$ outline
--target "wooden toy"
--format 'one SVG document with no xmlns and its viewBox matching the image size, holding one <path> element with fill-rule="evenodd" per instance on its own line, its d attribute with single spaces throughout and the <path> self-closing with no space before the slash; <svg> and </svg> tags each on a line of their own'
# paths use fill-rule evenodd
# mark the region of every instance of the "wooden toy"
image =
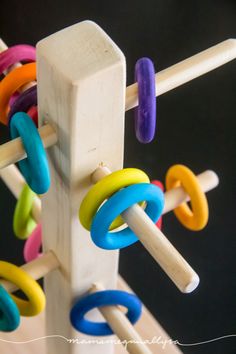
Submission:
<svg viewBox="0 0 236 354">
<path fill-rule="evenodd" d="M 4 42 L 0 42 L 0 70 L 5 76 L 0 83 L 0 121 L 9 126 L 12 140 L 0 146 L 0 176 L 18 200 L 14 215 L 14 231 L 17 237 L 25 240 L 24 257 L 26 262 L 21 268 L 0 260 L 0 307 L 4 317 L 0 329 L 5 332 L 16 330 L 11 333 L 1 333 L 0 340 L 5 338 L 4 349 L 21 353 L 22 348 L 13 343 L 20 340 L 28 350 L 43 353 L 97 354 L 119 352 L 140 353 L 181 353 L 179 349 L 144 307 L 141 315 L 142 303 L 118 274 L 119 249 L 130 245 L 139 240 L 180 291 L 184 293 L 192 292 L 199 285 L 199 276 L 174 247 L 156 224 L 161 215 L 173 210 L 182 224 L 191 230 L 200 230 L 206 225 L 208 218 L 208 207 L 205 193 L 218 186 L 218 176 L 212 171 L 206 171 L 196 176 L 188 167 L 181 165 L 172 166 L 167 173 L 165 194 L 143 171 L 133 168 L 123 168 L 124 129 L 125 111 L 137 106 L 134 119 L 136 135 L 139 141 L 146 144 L 155 138 L 156 115 L 155 97 L 165 93 L 236 58 L 236 40 L 227 40 L 156 74 L 149 58 L 141 58 L 136 64 L 135 73 L 137 82 L 126 88 L 126 67 L 123 53 L 101 28 L 91 21 L 85 21 L 62 30 L 44 39 L 37 44 L 37 50 L 27 45 L 18 45 L 8 49 Z M 168 346 L 144 342 L 151 336 L 168 341 Z M 19 288 L 27 294 L 28 302 L 9 294 Z M 114 345 L 109 336 L 114 333 L 124 345 Z M 44 278 L 44 293 L 35 280 Z M 119 305 L 127 307 L 126 314 Z M 186 201 L 191 201 L 191 209 L 187 206 Z M 43 313 L 35 318 L 29 318 L 39 313 Z M 18 161 L 21 172 L 15 165 Z M 40 254 L 41 242 L 44 250 Z M 94 342 L 85 345 L 86 340 Z M 33 341 L 41 336 L 46 338 Z"/>
</svg>

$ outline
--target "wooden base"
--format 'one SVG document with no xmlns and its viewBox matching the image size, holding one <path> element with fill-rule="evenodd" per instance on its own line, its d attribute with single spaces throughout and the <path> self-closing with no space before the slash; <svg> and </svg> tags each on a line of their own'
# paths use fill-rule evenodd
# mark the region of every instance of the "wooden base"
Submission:
<svg viewBox="0 0 236 354">
<path fill-rule="evenodd" d="M 29 318 L 22 317 L 20 327 L 15 331 L 11 333 L 0 333 L 0 352 L 6 354 L 46 354 L 46 345 L 47 341 L 50 341 L 50 338 L 42 338 L 46 336 L 45 332 L 44 313 L 43 313 L 38 316 Z M 148 310 L 144 306 L 142 316 L 135 327 L 142 338 L 144 340 L 161 337 L 162 340 L 168 341 L 170 338 L 158 322 L 154 318 Z M 181 352 L 176 345 L 167 343 L 164 349 L 161 344 L 154 344 L 148 345 L 151 351 L 156 354 L 160 353 L 163 354 L 181 354 Z M 118 284 L 118 288 L 123 290 L 132 292 L 132 291 L 121 277 L 119 277 Z M 127 352 L 122 345 L 115 345 L 115 354 L 125 354 Z M 65 339 L 58 337 L 58 342 L 65 341 Z M 80 345 L 68 343 L 68 346 L 73 345 Z M 53 333 L 47 333 L 48 337 Z M 89 348 L 90 344 L 87 344 L 89 354 Z M 88 341 L 90 337 L 85 336 Z M 41 339 L 36 340 L 34 339 L 41 338 Z M 2 341 L 6 339 L 6 342 Z M 56 354 L 55 352 L 50 354 Z M 16 342 L 21 342 L 21 344 Z"/>
</svg>

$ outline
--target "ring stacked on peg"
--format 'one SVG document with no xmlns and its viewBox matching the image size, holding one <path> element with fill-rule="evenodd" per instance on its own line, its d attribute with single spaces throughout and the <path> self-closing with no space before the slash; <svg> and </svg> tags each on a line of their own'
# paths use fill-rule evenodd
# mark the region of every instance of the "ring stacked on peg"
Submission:
<svg viewBox="0 0 236 354">
<path fill-rule="evenodd" d="M 181 292 L 190 293 L 199 285 L 199 276 L 163 233 L 161 229 L 161 219 L 164 214 L 173 210 L 180 223 L 191 231 L 200 231 L 207 225 L 209 214 L 206 193 L 218 185 L 218 176 L 212 171 L 208 170 L 196 176 L 189 168 L 181 164 L 170 167 L 166 174 L 165 189 L 160 181 L 150 179 L 144 171 L 136 168 L 123 168 L 124 113 L 135 106 L 134 123 L 136 136 L 139 142 L 146 144 L 154 139 L 156 132 L 156 96 L 178 86 L 203 73 L 198 67 L 188 77 L 184 75 L 186 66 L 182 63 L 162 73 L 155 74 L 153 62 L 147 57 L 139 59 L 135 66 L 135 84 L 125 88 L 125 60 L 123 54 L 110 38 L 94 23 L 85 21 L 48 37 L 37 45 L 37 62 L 35 48 L 27 45 L 18 45 L 11 48 L 4 47 L 0 55 L 0 73 L 6 75 L 0 82 L 0 122 L 8 126 L 12 140 L 0 146 L 0 176 L 18 200 L 13 214 L 13 229 L 16 236 L 24 242 L 24 266 L 18 267 L 5 261 L 0 261 L 0 306 L 3 316 L 0 326 L 0 331 L 13 331 L 20 325 L 20 316 L 34 316 L 43 311 L 46 304 L 46 312 L 55 315 L 47 318 L 48 329 L 54 328 L 65 337 L 75 329 L 80 335 L 103 336 L 115 334 L 123 341 L 135 341 L 126 347 L 129 352 L 135 354 L 151 354 L 149 347 L 141 343 L 142 338 L 133 326 L 141 316 L 142 304 L 138 297 L 131 292 L 116 289 L 118 257 L 118 250 L 140 241 L 150 254 Z M 67 353 L 68 347 L 51 342 L 48 351 Z M 53 295 L 62 293 L 61 314 L 57 311 Z M 25 292 L 28 302 L 10 294 L 19 288 Z M 46 295 L 35 280 L 45 277 L 45 289 Z M 86 319 L 87 312 L 99 308 L 100 315 L 91 315 L 92 319 Z M 101 314 L 106 322 L 96 321 Z M 120 306 L 128 308 L 125 314 Z M 204 61 L 205 55 L 199 56 Z M 222 57 L 218 64 L 223 64 Z M 14 164 L 19 163 L 19 170 Z"/>
</svg>

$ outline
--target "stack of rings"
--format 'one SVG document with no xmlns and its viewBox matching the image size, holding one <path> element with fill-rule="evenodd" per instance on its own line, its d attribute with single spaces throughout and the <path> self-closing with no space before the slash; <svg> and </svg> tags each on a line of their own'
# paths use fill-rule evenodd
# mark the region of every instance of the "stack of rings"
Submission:
<svg viewBox="0 0 236 354">
<path fill-rule="evenodd" d="M 174 213 L 181 223 L 187 228 L 194 231 L 198 231 L 204 228 L 207 224 L 209 215 L 208 206 L 207 200 L 205 195 L 201 188 L 196 176 L 194 174 L 190 169 L 183 165 L 173 165 L 168 171 L 166 177 L 166 189 L 168 190 L 180 186 L 182 186 L 186 192 L 190 197 L 192 211 L 188 206 L 186 202 L 174 209 Z"/>
<path fill-rule="evenodd" d="M 37 89 L 36 85 L 19 94 L 18 90 L 23 86 L 28 83 L 36 80 L 36 57 L 35 48 L 27 45 L 19 45 L 10 48 L 0 53 L 0 74 L 3 74 L 15 64 L 19 62 L 26 62 L 28 63 L 14 69 L 3 78 L 0 83 L 0 121 L 4 124 L 8 125 L 10 129 L 12 139 L 16 138 L 20 136 L 27 154 L 27 158 L 19 162 L 20 169 L 30 187 L 35 193 L 40 194 L 46 193 L 50 185 L 50 177 L 48 164 L 45 150 L 43 146 L 42 141 L 36 128 L 38 123 L 37 104 Z"/>
<path fill-rule="evenodd" d="M 149 178 L 143 171 L 132 168 L 129 168 L 114 172 L 102 179 L 93 186 L 82 201 L 79 212 L 79 216 L 81 223 L 86 229 L 91 230 L 91 236 L 93 241 L 98 247 L 111 250 L 124 248 L 132 244 L 138 240 L 136 236 L 131 229 L 127 227 L 119 231 L 108 232 L 120 226 L 124 223 L 119 215 L 125 210 L 134 204 L 146 201 L 147 203 L 145 211 L 154 222 L 158 220 L 163 209 L 164 203 L 164 197 L 162 192 L 159 187 L 149 183 Z M 101 204 L 108 199 L 103 205 Z"/>
<path fill-rule="evenodd" d="M 109 325 L 105 322 L 93 322 L 85 319 L 85 314 L 89 311 L 97 307 L 112 306 L 120 305 L 127 307 L 128 311 L 126 315 L 130 322 L 134 324 L 137 322 L 141 315 L 142 309 L 142 305 L 139 299 L 133 294 L 118 290 L 105 290 L 103 291 L 98 291 L 86 296 L 75 303 L 71 310 L 70 314 L 70 318 L 72 326 L 77 330 L 88 335 L 99 336 L 104 336 L 113 334 L 113 332 Z"/>
<path fill-rule="evenodd" d="M 0 86 L 0 121 L 7 125 L 8 121 L 9 103 L 12 96 L 16 93 L 19 88 L 28 83 L 32 81 L 36 80 L 36 52 L 34 47 L 27 45 L 16 45 L 0 53 L 0 75 L 19 62 L 33 62 L 14 69 L 1 81 Z M 16 96 L 13 100 L 18 100 L 20 96 Z"/>
<path fill-rule="evenodd" d="M 46 301 L 44 292 L 36 281 L 27 273 L 23 269 L 12 264 L 4 261 L 0 261 L 0 277 L 11 282 L 15 284 L 24 292 L 28 299 L 29 300 L 23 300 L 18 297 L 14 295 L 9 295 L 7 291 L 0 285 L 0 309 L 1 313 L 0 320 L 0 331 L 10 331 L 15 330 L 18 326 L 20 322 L 20 315 L 25 316 L 35 316 L 44 310 Z"/>
</svg>

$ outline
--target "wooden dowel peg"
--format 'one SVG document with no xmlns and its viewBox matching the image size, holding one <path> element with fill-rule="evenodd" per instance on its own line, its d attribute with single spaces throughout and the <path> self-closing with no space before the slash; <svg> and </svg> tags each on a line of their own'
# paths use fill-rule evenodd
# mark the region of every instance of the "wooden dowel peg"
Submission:
<svg viewBox="0 0 236 354">
<path fill-rule="evenodd" d="M 124 220 L 132 230 L 147 250 L 175 284 L 183 293 L 189 293 L 196 289 L 200 281 L 198 275 L 170 242 L 162 232 L 147 215 L 143 209 L 137 204 L 124 211 L 121 215 Z"/>
<path fill-rule="evenodd" d="M 207 73 L 228 62 L 236 58 L 236 39 L 228 39 L 199 53 L 188 58 L 168 68 L 161 71 L 156 74 L 156 96 L 159 96 L 192 80 Z M 138 105 L 137 96 L 137 84 L 135 83 L 126 88 L 126 111 Z"/>
<path fill-rule="evenodd" d="M 190 200 L 189 196 L 186 193 L 182 187 L 177 187 L 165 192 L 165 202 L 163 212 L 162 214 L 164 214 L 170 211 L 171 211 L 184 202 L 186 202 Z M 219 183 L 219 179 L 217 175 L 214 171 L 208 170 L 207 170 L 197 176 L 197 178 L 202 189 L 204 193 L 205 193 L 211 190 L 216 187 Z"/>
<path fill-rule="evenodd" d="M 232 60 L 236 57 L 236 39 L 228 39 L 214 46 L 180 62 L 156 74 L 156 96 L 158 96 L 169 91 L 206 73 Z M 19 138 L 17 142 L 13 143 L 13 147 L 3 146 L 9 143 L 3 144 L 0 148 L 0 169 L 10 164 L 15 163 L 25 157 L 25 153 Z M 125 109 L 126 111 L 138 105 L 137 96 L 137 83 L 134 83 L 126 88 L 126 102 Z M 44 140 L 44 146 L 47 147 L 51 146 L 56 143 L 56 136 L 55 132 L 52 128 L 47 131 L 46 137 L 49 141 L 48 145 Z M 4 51 L 7 47 L 0 38 L 0 52 L 2 47 Z M 41 136 L 41 130 L 43 127 L 39 129 Z"/>
<path fill-rule="evenodd" d="M 148 251 L 179 289 L 180 290 L 185 293 L 190 293 L 199 285 L 199 278 L 195 271 L 192 268 L 168 240 L 162 232 L 152 221 L 141 207 L 137 204 L 124 211 L 121 215 L 124 220 L 133 231 Z M 101 166 L 95 170 L 91 177 L 94 183 L 111 173 L 107 166 Z M 182 194 L 186 197 L 185 193 L 182 188 Z M 201 181 L 206 179 L 201 177 Z"/>
<path fill-rule="evenodd" d="M 228 39 L 224 41 L 192 56 L 168 68 L 156 73 L 156 96 L 163 94 L 209 72 L 219 67 L 236 58 L 236 39 Z M 135 83 L 126 88 L 126 111 L 138 105 L 137 96 L 137 84 Z M 0 52 L 8 48 L 6 45 L 0 38 Z"/>
<path fill-rule="evenodd" d="M 0 176 L 6 184 L 17 200 L 21 192 L 23 186 L 25 182 L 23 177 L 20 172 L 15 165 L 11 165 L 1 170 L 0 171 Z M 144 306 L 143 315 L 139 322 L 136 326 L 140 327 L 145 317 L 145 329 L 149 335 L 153 334 L 157 337 L 160 336 L 168 341 L 169 337 L 168 336 L 161 327 L 151 316 Z M 41 201 L 39 197 L 35 197 L 32 210 L 32 215 L 37 223 L 40 222 L 41 216 Z M 118 277 L 118 289 L 131 292 L 132 291 L 126 284 L 120 275 Z M 6 288 L 11 291 L 17 290 L 16 286 L 9 282 L 3 281 L 3 283 L 6 283 Z M 168 354 L 181 354 L 177 347 L 173 345 L 169 350 Z M 51 263 L 52 266 L 53 262 L 53 256 L 57 265 L 56 257 L 53 255 L 51 261 L 51 252 L 49 252 L 49 257 L 47 257 Z M 26 270 L 35 278 L 39 279 L 41 276 L 33 276 L 30 269 Z M 40 262 L 45 259 L 45 255 L 44 255 L 40 261 Z M 45 275 L 47 273 L 47 269 L 44 273 L 40 273 Z M 29 263 L 31 264 L 35 264 L 35 261 Z M 44 263 L 44 268 L 47 263 L 48 262 Z M 163 353 L 167 351 L 164 349 Z M 34 267 L 28 267 L 32 269 Z M 37 266 L 38 259 L 36 264 Z"/>
<path fill-rule="evenodd" d="M 49 273 L 59 267 L 59 263 L 55 255 L 52 251 L 49 251 L 36 259 L 21 266 L 21 268 L 27 272 L 30 276 L 36 280 L 37 280 L 44 277 Z M 8 281 L 4 280 L 1 279 L 0 284 L 9 292 L 13 292 L 19 289 L 18 288 L 15 284 L 14 284 Z"/>
<path fill-rule="evenodd" d="M 23 187 L 26 182 L 25 182 L 24 178 L 18 168 L 13 164 L 12 164 L 3 169 L 0 169 L 0 176 L 5 183 L 16 199 L 18 199 L 21 193 Z M 36 222 L 36 223 L 40 223 L 41 219 L 41 202 L 40 198 L 36 195 L 33 201 L 32 212 L 32 216 Z"/>
<path fill-rule="evenodd" d="M 17 162 L 21 160 L 26 157 L 25 151 L 20 138 L 18 138 L 0 146 L 0 169 Z M 57 137 L 55 131 L 51 126 L 47 124 L 40 128 L 39 129 L 39 133 L 42 139 L 45 148 L 49 147 L 53 145 L 57 142 Z M 36 85 L 36 81 L 34 81 L 22 86 L 19 90 L 19 92 L 23 92 L 29 88 Z M 0 53 L 9 48 L 0 37 Z M 5 73 L 5 75 L 10 72 L 15 68 L 22 66 L 22 63 L 16 63 L 9 68 Z"/>
<path fill-rule="evenodd" d="M 15 139 L 14 139 L 4 144 L 0 145 L 0 169 L 4 168 L 25 158 L 26 156 L 25 150 L 20 137 Z M 39 128 L 38 130 L 40 135 L 43 142 L 44 147 L 47 148 L 57 143 L 57 135 L 55 131 L 50 124 L 46 124 Z"/>
<path fill-rule="evenodd" d="M 148 347 L 144 344 L 142 339 L 138 333 L 122 311 L 118 306 L 105 306 L 97 308 L 106 320 L 109 325 L 113 331 L 125 346 L 127 350 L 130 354 L 150 354 L 152 353 Z M 89 293 L 95 293 L 95 292 L 104 290 L 104 287 L 100 284 L 95 283 Z M 127 346 L 124 344 L 127 343 Z"/>
<path fill-rule="evenodd" d="M 23 177 L 20 172 L 15 165 L 11 165 L 1 170 L 0 171 L 0 176 L 13 194 L 17 199 L 18 199 L 22 189 L 25 182 Z M 189 201 L 189 197 L 186 193 L 182 187 L 177 187 L 165 192 L 165 202 L 163 211 L 162 215 L 163 215 L 171 211 L 184 202 Z M 209 191 L 216 187 L 219 183 L 219 179 L 217 175 L 214 171 L 207 170 L 197 176 L 199 182 L 204 193 Z M 41 219 L 41 201 L 39 197 L 35 197 L 33 204 L 32 211 L 32 215 L 36 222 L 39 223 Z M 91 177 L 92 177 L 92 182 L 95 183 L 111 172 L 106 166 L 101 166 L 95 170 Z"/>
<path fill-rule="evenodd" d="M 190 200 L 189 196 L 187 194 L 181 185 L 180 187 L 174 188 L 164 193 L 165 198 L 165 202 L 164 207 L 162 214 L 163 215 L 171 211 L 177 207 L 181 204 Z M 215 188 L 219 183 L 219 179 L 216 173 L 210 170 L 206 170 L 197 176 L 200 185 L 204 193 L 205 193 Z M 102 163 L 93 173 L 90 178 L 94 184 L 106 176 L 111 173 L 109 168 Z"/>
</svg>

